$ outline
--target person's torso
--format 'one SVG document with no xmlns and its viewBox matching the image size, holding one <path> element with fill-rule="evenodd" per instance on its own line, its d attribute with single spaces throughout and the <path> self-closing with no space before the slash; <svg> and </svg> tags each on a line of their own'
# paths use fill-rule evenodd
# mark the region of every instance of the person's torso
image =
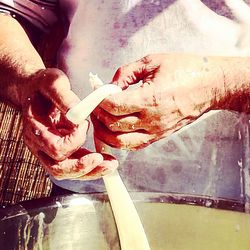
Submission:
<svg viewBox="0 0 250 250">
<path fill-rule="evenodd" d="M 245 14 L 238 10 L 235 10 L 235 6 L 227 6 L 220 1 L 206 1 L 192 0 L 188 1 L 184 0 L 150 0 L 142 1 L 138 0 L 128 1 L 104 0 L 102 1 L 96 0 L 90 1 L 78 1 L 78 6 L 69 28 L 69 33 L 63 44 L 59 57 L 59 64 L 69 75 L 73 88 L 81 99 L 92 90 L 88 86 L 88 75 L 90 71 L 96 73 L 106 82 L 110 82 L 117 68 L 122 65 L 138 59 L 150 53 L 181 52 L 186 52 L 204 54 L 229 55 L 245 55 L 250 53 L 249 45 L 245 41 L 249 35 L 247 28 L 248 20 Z M 210 4 L 218 2 L 215 6 Z M 213 6 L 213 10 L 209 8 Z"/>
</svg>

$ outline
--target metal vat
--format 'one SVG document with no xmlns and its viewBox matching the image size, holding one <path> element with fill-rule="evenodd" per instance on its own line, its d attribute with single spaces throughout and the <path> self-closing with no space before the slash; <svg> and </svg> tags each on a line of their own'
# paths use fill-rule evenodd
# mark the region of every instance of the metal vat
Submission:
<svg viewBox="0 0 250 250">
<path fill-rule="evenodd" d="M 111 208 L 107 196 L 104 194 L 76 195 L 42 199 L 25 202 L 18 205 L 0 210 L 0 249 L 9 250 L 17 249 L 74 250 L 91 250 L 120 249 L 116 227 Z M 152 250 L 170 249 L 181 250 L 187 249 L 198 250 L 214 249 L 225 250 L 235 249 L 244 250 L 250 249 L 250 215 L 244 212 L 244 204 L 231 200 L 213 199 L 209 197 L 195 197 L 177 194 L 147 193 L 130 193 L 133 199 L 145 229 Z"/>
</svg>

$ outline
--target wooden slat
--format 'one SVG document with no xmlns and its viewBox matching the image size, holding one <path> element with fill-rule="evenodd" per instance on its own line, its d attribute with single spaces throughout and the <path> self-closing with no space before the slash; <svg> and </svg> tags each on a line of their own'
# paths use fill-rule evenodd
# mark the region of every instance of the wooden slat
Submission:
<svg viewBox="0 0 250 250">
<path fill-rule="evenodd" d="M 11 107 L 4 103 L 0 102 L 0 205 L 5 205 L 13 204 L 25 200 L 49 196 L 51 189 L 51 183 L 45 171 L 34 156 L 30 152 L 24 144 L 22 137 L 22 127 L 21 114 Z"/>
</svg>

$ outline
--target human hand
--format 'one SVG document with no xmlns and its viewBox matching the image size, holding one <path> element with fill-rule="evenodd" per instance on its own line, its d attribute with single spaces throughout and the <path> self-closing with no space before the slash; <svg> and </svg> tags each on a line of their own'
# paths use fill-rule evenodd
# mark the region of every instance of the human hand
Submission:
<svg viewBox="0 0 250 250">
<path fill-rule="evenodd" d="M 74 105 L 79 102 L 78 97 L 71 90 L 69 80 L 63 72 L 57 69 L 45 69 L 34 75 L 30 80 L 23 84 L 20 93 L 20 99 L 23 115 L 23 136 L 26 144 L 30 150 L 40 161 L 51 175 L 57 179 L 64 179 L 68 178 L 75 179 L 95 179 L 100 177 L 108 172 L 113 170 L 118 166 L 118 162 L 111 156 L 105 154 L 93 153 L 81 147 L 84 142 L 88 128 L 88 121 L 84 120 L 78 125 L 73 124 L 65 118 L 65 113 Z"/>
<path fill-rule="evenodd" d="M 140 60 L 122 67 L 118 69 L 113 78 L 113 82 L 123 88 L 123 92 L 114 95 L 104 100 L 95 110 L 92 116 L 92 120 L 95 127 L 95 136 L 108 145 L 118 148 L 123 148 L 133 150 L 141 148 L 170 134 L 188 124 L 192 122 L 211 107 L 218 97 L 222 96 L 224 90 L 220 85 L 224 80 L 224 74 L 217 59 L 204 57 L 181 54 L 156 54 L 145 57 Z M 128 89 L 129 86 L 137 83 L 143 81 L 138 88 Z"/>
</svg>

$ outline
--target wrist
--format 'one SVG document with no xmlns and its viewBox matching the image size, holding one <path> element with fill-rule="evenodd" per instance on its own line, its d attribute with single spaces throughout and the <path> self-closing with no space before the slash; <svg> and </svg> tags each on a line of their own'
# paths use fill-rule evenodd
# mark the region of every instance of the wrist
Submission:
<svg viewBox="0 0 250 250">
<path fill-rule="evenodd" d="M 224 109 L 236 111 L 241 112 L 245 112 L 249 113 L 250 87 L 250 58 L 238 57 L 231 57 L 226 58 L 222 58 L 220 64 L 222 75 L 222 80 L 220 81 L 217 93 L 217 97 L 215 94 L 211 102 L 211 108 L 216 109 Z"/>
<path fill-rule="evenodd" d="M 183 119 L 189 117 L 195 119 L 199 117 L 202 114 L 212 109 L 213 103 L 223 95 L 224 91 L 224 75 L 220 65 L 216 61 L 212 60 L 214 58 L 203 58 L 195 56 L 190 58 L 188 65 L 192 65 L 186 70 L 181 69 L 175 78 L 179 87 L 175 90 L 174 97 L 175 103 Z"/>
<path fill-rule="evenodd" d="M 27 102 L 29 102 L 34 93 L 36 88 L 38 87 L 36 83 L 37 82 L 40 80 L 43 74 L 43 72 L 47 69 L 42 69 L 39 69 L 32 73 L 32 74 L 24 76 L 16 81 L 16 83 L 14 87 L 14 91 L 12 92 L 16 93 L 16 99 L 15 97 L 17 107 L 19 107 L 22 111 Z"/>
</svg>

